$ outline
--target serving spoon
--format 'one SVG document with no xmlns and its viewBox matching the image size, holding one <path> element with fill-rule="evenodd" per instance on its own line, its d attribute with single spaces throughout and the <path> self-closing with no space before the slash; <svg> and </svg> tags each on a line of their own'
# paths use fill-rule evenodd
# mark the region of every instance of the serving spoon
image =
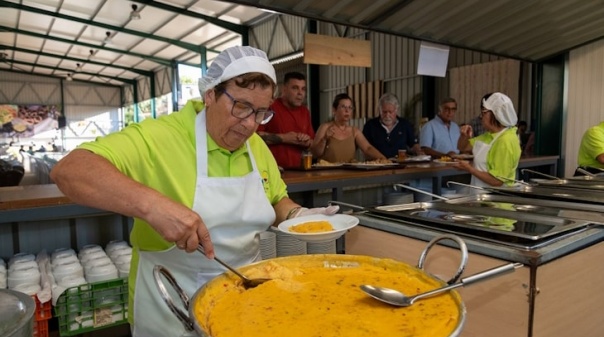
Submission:
<svg viewBox="0 0 604 337">
<path fill-rule="evenodd" d="M 254 288 L 261 284 L 271 280 L 272 279 L 261 278 L 257 278 L 251 279 L 245 276 L 239 272 L 234 268 L 221 260 L 216 256 L 214 256 L 214 260 L 232 272 L 240 278 L 241 278 L 243 287 L 246 289 Z M 202 246 L 198 244 L 197 250 L 204 255 L 206 255 L 204 250 Z"/>
<path fill-rule="evenodd" d="M 459 287 L 468 285 L 489 279 L 498 276 L 510 273 L 523 266 L 521 263 L 509 263 L 461 279 L 460 282 L 456 283 L 430 291 L 422 293 L 409 297 L 398 291 L 397 290 L 369 285 L 361 285 L 360 288 L 368 295 L 378 300 L 394 306 L 405 307 L 411 306 L 417 300 L 436 295 Z"/>
</svg>

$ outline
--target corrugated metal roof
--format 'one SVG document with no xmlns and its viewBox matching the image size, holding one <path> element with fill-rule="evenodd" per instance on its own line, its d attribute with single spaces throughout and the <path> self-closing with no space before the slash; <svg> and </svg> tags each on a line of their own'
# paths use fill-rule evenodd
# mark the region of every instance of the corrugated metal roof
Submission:
<svg viewBox="0 0 604 337">
<path fill-rule="evenodd" d="M 273 14 L 257 9 L 225 2 L 204 0 L 136 1 L 112 0 L 8 0 L 0 0 L 0 70 L 5 69 L 24 72 L 120 85 L 131 82 L 142 75 L 149 76 L 152 71 L 162 66 L 169 66 L 175 61 L 198 66 L 202 64 L 202 53 L 205 46 L 207 59 L 211 60 L 222 50 L 233 45 L 241 45 L 250 25 Z M 141 18 L 136 20 L 130 17 L 134 5 Z"/>
<path fill-rule="evenodd" d="M 202 64 L 203 46 L 208 60 L 227 47 L 244 43 L 241 36 L 247 34 L 247 28 L 271 15 L 259 8 L 401 36 L 409 37 L 529 61 L 539 61 L 604 37 L 604 1 L 600 0 L 466 0 L 462 1 L 442 0 L 241 0 L 221 1 L 199 0 L 85 0 L 0 0 L 0 59 L 0 69 L 5 69 L 121 85 L 143 75 L 147 76 L 161 66 L 170 66 L 174 61 L 197 65 Z M 134 20 L 129 16 L 135 5 L 142 19 Z"/>
<path fill-rule="evenodd" d="M 398 1 L 380 0 L 339 0 L 335 1 L 315 0 L 233 0 L 235 3 L 265 8 L 285 13 L 303 16 L 317 20 L 355 26 L 361 28 L 464 48 L 529 61 L 540 61 L 604 37 L 604 1 L 566 0 L 497 0 L 493 1 L 479 0 L 402 0 Z"/>
</svg>

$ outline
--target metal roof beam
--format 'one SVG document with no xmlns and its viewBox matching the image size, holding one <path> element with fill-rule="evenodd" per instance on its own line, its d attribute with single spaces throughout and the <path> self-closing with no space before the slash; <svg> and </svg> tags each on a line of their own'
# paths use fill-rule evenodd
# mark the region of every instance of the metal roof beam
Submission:
<svg viewBox="0 0 604 337">
<path fill-rule="evenodd" d="M 239 25 L 235 24 L 209 16 L 194 12 L 181 8 L 152 0 L 132 0 L 133 2 L 137 2 L 146 5 L 164 10 L 188 16 L 195 18 L 204 20 L 212 24 L 231 31 L 239 34 L 243 36 L 248 34 L 248 27 L 243 25 Z"/>
<path fill-rule="evenodd" d="M 151 77 L 154 73 L 151 71 L 147 71 L 128 67 L 114 64 L 108 64 L 103 62 L 93 61 L 94 60 L 76 58 L 67 56 L 54 54 L 38 51 L 4 45 L 0 45 L 0 50 L 11 50 L 19 52 L 27 53 L 56 58 L 73 61 L 75 62 L 88 63 L 111 68 L 115 68 L 133 72 L 143 76 Z"/>
<path fill-rule="evenodd" d="M 39 33 L 22 30 L 4 26 L 0 26 L 0 32 L 11 32 L 37 37 L 43 39 L 48 39 L 61 42 L 68 44 L 74 44 L 84 46 L 93 49 L 100 49 L 110 51 L 115 53 L 129 55 L 152 61 L 165 66 L 169 66 L 171 64 L 171 60 L 160 58 L 153 56 L 144 54 L 136 53 L 129 51 L 112 48 L 104 46 L 100 46 L 88 43 L 77 41 L 61 38 Z M 189 65 L 195 66 L 195 64 L 191 64 Z"/>
<path fill-rule="evenodd" d="M 6 1 L 0 0 L 0 7 L 6 7 L 44 15 L 81 23 L 87 25 L 95 26 L 114 31 L 121 32 L 139 37 L 151 39 L 175 45 L 187 50 L 195 52 L 200 52 L 200 49 L 205 47 L 164 37 L 153 35 L 130 29 L 89 20 L 50 11 Z"/>
<path fill-rule="evenodd" d="M 73 70 L 59 67 L 56 67 L 39 64 L 15 60 L 8 60 L 8 63 L 14 63 L 33 67 L 37 67 L 54 70 L 63 71 L 67 73 L 72 74 L 76 73 Z M 99 77 L 111 79 L 123 82 L 124 83 L 132 85 L 137 80 L 126 79 L 118 77 L 103 75 L 94 73 L 86 72 L 76 72 L 78 74 L 82 74 Z M 31 73 L 34 74 L 33 70 Z"/>
</svg>

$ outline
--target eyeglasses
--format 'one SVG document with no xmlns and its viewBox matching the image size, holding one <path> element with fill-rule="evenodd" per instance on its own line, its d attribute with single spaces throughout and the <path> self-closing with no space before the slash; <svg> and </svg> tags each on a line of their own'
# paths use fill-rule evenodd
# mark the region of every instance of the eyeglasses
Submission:
<svg viewBox="0 0 604 337">
<path fill-rule="evenodd" d="M 354 111 L 354 107 L 353 106 L 349 106 L 342 105 L 338 106 L 338 108 L 346 110 Z"/>
<path fill-rule="evenodd" d="M 487 112 L 492 111 L 490 110 L 482 109 L 481 112 L 481 117 L 485 115 Z"/>
<path fill-rule="evenodd" d="M 231 115 L 237 118 L 242 119 L 247 119 L 250 115 L 255 114 L 255 122 L 259 124 L 265 124 L 269 122 L 272 118 L 274 114 L 273 110 L 267 109 L 254 109 L 250 103 L 244 102 L 237 100 L 230 95 L 225 89 L 221 91 L 231 100 L 233 104 L 231 110 Z"/>
</svg>

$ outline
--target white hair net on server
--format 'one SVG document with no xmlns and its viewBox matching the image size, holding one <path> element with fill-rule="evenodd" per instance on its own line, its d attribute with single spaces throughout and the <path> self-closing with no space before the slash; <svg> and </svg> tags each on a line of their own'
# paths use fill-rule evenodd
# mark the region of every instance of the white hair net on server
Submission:
<svg viewBox="0 0 604 337">
<path fill-rule="evenodd" d="M 510 98 L 504 94 L 498 92 L 494 92 L 487 100 L 483 100 L 482 104 L 484 108 L 492 111 L 498 122 L 507 127 L 510 127 L 516 125 L 518 119 L 512 102 Z"/>
<path fill-rule="evenodd" d="M 268 76 L 276 83 L 276 76 L 275 69 L 269 61 L 265 52 L 261 50 L 248 46 L 235 46 L 223 50 L 213 61 L 208 70 L 206 75 L 199 80 L 199 88 L 202 98 L 206 91 L 225 81 L 244 74 L 252 72 L 262 73 Z"/>
</svg>

